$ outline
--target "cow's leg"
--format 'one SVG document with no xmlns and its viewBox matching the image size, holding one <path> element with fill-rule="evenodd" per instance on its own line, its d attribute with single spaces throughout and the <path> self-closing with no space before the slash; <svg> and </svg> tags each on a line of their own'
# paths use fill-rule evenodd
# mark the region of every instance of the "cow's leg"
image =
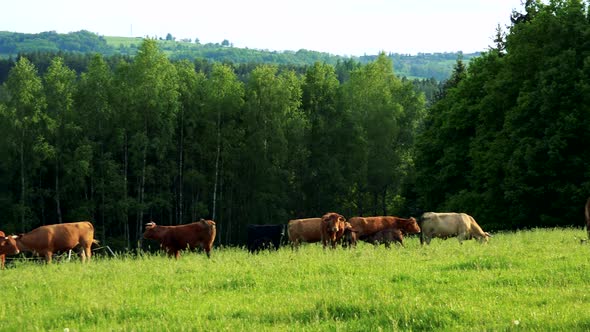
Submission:
<svg viewBox="0 0 590 332">
<path fill-rule="evenodd" d="M 332 239 L 330 240 L 332 249 L 336 249 L 337 241 L 334 239 Z"/>
<path fill-rule="evenodd" d="M 92 243 L 89 243 L 91 244 L 85 246 L 84 250 L 86 255 L 87 261 L 90 261 L 91 259 L 92 254 L 91 247 Z"/>
<path fill-rule="evenodd" d="M 52 260 L 52 254 L 54 254 L 50 251 L 46 251 L 44 254 L 45 260 L 47 264 L 50 264 Z"/>
<path fill-rule="evenodd" d="M 207 245 L 203 247 L 204 250 L 208 258 L 210 258 L 211 245 Z"/>
<path fill-rule="evenodd" d="M 179 253 L 177 252 L 179 251 L 173 248 L 166 248 L 166 251 L 169 257 L 173 257 L 173 256 L 177 258 L 178 258 Z"/>
<path fill-rule="evenodd" d="M 462 244 L 464 240 L 468 239 L 468 237 L 466 233 L 461 233 L 457 235 L 457 238 L 460 244 Z"/>
<path fill-rule="evenodd" d="M 0 269 L 2 269 L 2 271 L 5 267 L 5 255 L 0 255 Z"/>
<path fill-rule="evenodd" d="M 328 239 L 326 239 L 322 234 L 321 241 L 323 245 L 323 249 L 326 249 L 327 245 L 327 243 Z"/>
</svg>

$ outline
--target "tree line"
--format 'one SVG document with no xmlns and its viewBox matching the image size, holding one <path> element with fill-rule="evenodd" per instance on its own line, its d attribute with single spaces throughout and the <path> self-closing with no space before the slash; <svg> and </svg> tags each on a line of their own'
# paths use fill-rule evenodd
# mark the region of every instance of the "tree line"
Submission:
<svg viewBox="0 0 590 332">
<path fill-rule="evenodd" d="M 317 63 L 302 74 L 273 65 L 257 65 L 242 82 L 231 65 L 215 63 L 207 73 L 195 70 L 195 64 L 187 61 L 171 62 L 150 38 L 142 42 L 139 54 L 130 61 L 121 59 L 112 69 L 101 55 L 94 55 L 85 71 L 79 74 L 64 64 L 63 58 L 55 56 L 43 74 L 24 56 L 18 59 L 3 85 L 0 112 L 3 137 L 0 146 L 3 155 L 0 200 L 4 229 L 17 232 L 26 231 L 37 225 L 89 219 L 95 223 L 100 238 L 119 239 L 121 246 L 131 248 L 140 237 L 145 223 L 152 219 L 161 224 L 181 224 L 203 217 L 217 220 L 220 243 L 238 243 L 247 223 L 281 223 L 291 218 L 322 214 L 327 210 L 348 210 L 349 214 L 387 212 L 399 204 L 402 182 L 397 179 L 410 168 L 413 133 L 424 111 L 424 98 L 414 90 L 412 82 L 401 80 L 394 75 L 391 61 L 384 55 L 371 64 L 354 68 L 345 83 L 339 82 L 334 66 Z"/>
<path fill-rule="evenodd" d="M 220 43 L 208 43 L 202 44 L 198 42 L 176 41 L 169 33 L 165 40 L 161 38 L 157 41 L 159 48 L 166 53 L 171 61 L 205 59 L 211 62 L 217 62 L 237 64 L 266 63 L 287 66 L 310 66 L 317 62 L 335 65 L 339 62 L 353 60 L 364 64 L 374 61 L 378 55 L 344 56 L 302 49 L 295 51 L 274 51 L 234 47 L 226 40 Z M 143 39 L 130 37 L 116 37 L 100 36 L 88 31 L 83 30 L 65 34 L 61 34 L 51 31 L 34 34 L 0 31 L 0 58 L 8 59 L 22 54 L 43 53 L 70 53 L 87 54 L 98 53 L 108 57 L 113 56 L 136 56 Z M 450 75 L 455 59 L 459 56 L 463 56 L 466 62 L 479 55 L 479 53 L 467 54 L 463 55 L 460 51 L 453 53 L 420 53 L 416 55 L 389 53 L 388 57 L 392 60 L 398 76 L 403 76 L 413 79 L 428 79 L 433 78 L 439 81 L 447 79 Z M 0 78 L 4 74 L 0 70 Z"/>
<path fill-rule="evenodd" d="M 383 53 L 367 64 L 346 61 L 339 66 L 318 62 L 301 70 L 262 63 L 241 72 L 229 64 L 170 61 L 154 40 L 144 39 L 136 56 L 112 59 L 96 54 L 79 73 L 56 55 L 42 73 L 25 55 L 17 59 L 0 90 L 0 153 L 0 211 L 3 217 L 0 228 L 9 232 L 23 232 L 41 224 L 85 220 L 94 221 L 99 238 L 126 248 L 134 247 L 149 219 L 161 224 L 180 224 L 207 217 L 218 222 L 218 241 L 223 244 L 243 243 L 246 224 L 278 224 L 293 218 L 316 216 L 332 210 L 345 215 L 384 215 L 417 216 L 423 211 L 452 211 L 469 213 L 487 230 L 583 225 L 582 207 L 590 190 L 589 114 L 589 13 L 583 1 L 526 2 L 524 13 L 514 12 L 507 33 L 498 28 L 494 46 L 467 65 L 457 58 L 452 75 L 428 103 L 416 83 L 394 74 L 391 58 Z"/>
</svg>

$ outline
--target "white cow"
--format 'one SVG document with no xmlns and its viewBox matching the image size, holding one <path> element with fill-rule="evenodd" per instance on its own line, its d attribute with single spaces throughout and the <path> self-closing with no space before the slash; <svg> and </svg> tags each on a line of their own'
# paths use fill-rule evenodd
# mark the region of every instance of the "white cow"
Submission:
<svg viewBox="0 0 590 332">
<path fill-rule="evenodd" d="M 420 225 L 422 230 L 421 235 L 421 245 L 425 242 L 429 244 L 432 238 L 435 237 L 441 238 L 456 237 L 462 245 L 462 240 L 468 240 L 474 237 L 480 242 L 487 242 L 489 237 L 492 236 L 488 233 L 483 231 L 473 218 L 469 215 L 464 213 L 445 213 L 425 212 L 421 218 L 422 224 Z"/>
</svg>

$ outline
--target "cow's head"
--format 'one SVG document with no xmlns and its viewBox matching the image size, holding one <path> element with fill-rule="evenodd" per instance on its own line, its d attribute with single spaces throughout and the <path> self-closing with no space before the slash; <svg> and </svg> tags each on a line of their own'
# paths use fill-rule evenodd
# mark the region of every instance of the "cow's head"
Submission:
<svg viewBox="0 0 590 332">
<path fill-rule="evenodd" d="M 343 231 L 345 226 L 346 219 L 341 215 L 337 213 L 331 212 L 325 214 L 322 218 L 322 223 L 325 228 L 329 234 L 335 234 Z"/>
<path fill-rule="evenodd" d="M 483 243 L 487 243 L 489 238 L 492 237 L 488 232 L 484 232 L 484 235 L 480 237 L 477 238 L 478 242 Z"/>
<path fill-rule="evenodd" d="M 13 255 L 17 255 L 20 251 L 17 245 L 16 240 L 19 236 L 8 236 L 0 237 L 0 254 Z"/>
<path fill-rule="evenodd" d="M 146 238 L 151 238 L 153 237 L 155 233 L 156 223 L 152 221 L 149 221 L 151 222 L 145 224 L 145 230 L 143 234 L 143 237 Z"/>
<path fill-rule="evenodd" d="M 403 231 L 408 234 L 414 234 L 422 232 L 415 218 L 414 217 L 410 217 L 410 218 L 403 221 Z"/>
</svg>

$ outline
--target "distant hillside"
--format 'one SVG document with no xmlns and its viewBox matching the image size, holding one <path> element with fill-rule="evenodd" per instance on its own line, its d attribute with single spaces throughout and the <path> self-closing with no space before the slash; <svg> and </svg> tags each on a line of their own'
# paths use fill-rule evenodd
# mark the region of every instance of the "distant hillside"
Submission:
<svg viewBox="0 0 590 332">
<path fill-rule="evenodd" d="M 358 57 L 347 57 L 302 49 L 297 51 L 274 51 L 233 47 L 229 41 L 225 40 L 221 43 L 212 43 L 202 44 L 188 40 L 176 41 L 172 36 L 168 35 L 167 40 L 159 40 L 160 47 L 167 54 L 171 60 L 186 59 L 206 59 L 210 61 L 229 62 L 238 64 L 249 63 L 270 63 L 286 65 L 310 65 L 316 62 L 323 62 L 331 64 L 350 59 L 363 63 L 371 61 L 378 55 L 370 55 Z M 0 58 L 15 57 L 19 54 L 39 52 L 56 52 L 99 53 L 106 56 L 115 55 L 135 55 L 143 38 L 100 36 L 88 31 L 83 30 L 66 34 L 59 34 L 53 31 L 36 34 L 30 34 L 0 31 Z M 447 79 L 460 53 L 423 53 L 416 55 L 409 55 L 392 53 L 388 55 L 392 59 L 396 75 L 411 78 L 433 78 L 439 81 Z M 478 54 L 463 54 L 463 60 L 467 62 Z"/>
</svg>

